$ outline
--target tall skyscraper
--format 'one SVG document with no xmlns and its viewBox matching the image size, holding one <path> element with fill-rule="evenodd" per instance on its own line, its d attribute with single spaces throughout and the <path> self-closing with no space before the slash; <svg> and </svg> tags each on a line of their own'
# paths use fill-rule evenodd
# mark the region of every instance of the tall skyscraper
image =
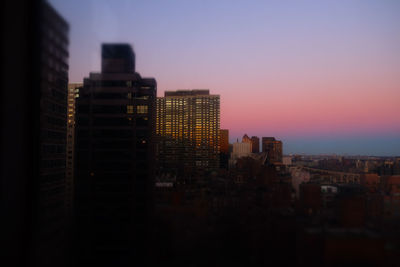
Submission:
<svg viewBox="0 0 400 267">
<path fill-rule="evenodd" d="M 66 163 L 66 179 L 65 183 L 66 187 L 66 207 L 68 216 L 72 218 L 73 204 L 73 193 L 74 171 L 74 152 L 75 130 L 75 100 L 79 95 L 79 88 L 84 85 L 81 83 L 72 83 L 68 85 L 68 99 L 67 122 L 67 135 L 66 158 L 67 156 Z"/>
<path fill-rule="evenodd" d="M 66 266 L 66 219 L 65 190 L 66 168 L 67 104 L 69 26 L 65 19 L 45 1 L 21 1 L 17 4 L 5 2 L 2 5 L 4 27 L 2 57 L 5 73 L 2 84 L 1 97 L 3 101 L 2 110 L 2 123 L 1 148 L 3 161 L 1 165 L 1 193 L 2 227 L 5 231 L 0 234 L 7 247 L 3 254 L 2 261 L 18 266 Z"/>
<path fill-rule="evenodd" d="M 154 146 L 156 86 L 155 79 L 141 77 L 135 70 L 135 54 L 129 44 L 102 44 L 102 73 L 92 73 L 85 79 L 76 102 L 76 121 L 75 202 L 78 230 L 78 265 L 87 266 L 133 266 L 146 256 L 147 245 L 146 240 L 148 220 L 151 209 L 152 191 L 154 184 Z"/>
<path fill-rule="evenodd" d="M 282 141 L 277 140 L 273 137 L 262 137 L 262 152 L 263 152 L 267 153 L 267 162 L 270 164 L 278 163 L 282 163 Z"/>
<path fill-rule="evenodd" d="M 259 137 L 255 136 L 253 136 L 251 137 L 252 147 L 252 153 L 259 153 L 260 151 L 260 142 Z"/>
<path fill-rule="evenodd" d="M 158 164 L 158 171 L 162 175 L 167 173 L 173 175 L 189 177 L 200 171 L 210 171 L 219 168 L 220 132 L 220 99 L 219 95 L 211 95 L 209 90 L 178 90 L 176 91 L 166 91 L 164 97 L 157 98 L 157 125 L 156 130 L 159 141 L 157 150 Z"/>
<path fill-rule="evenodd" d="M 68 69 L 68 35 L 69 27 L 66 21 L 50 6 L 44 2 L 42 12 L 43 17 L 42 30 L 45 35 L 41 48 L 43 55 L 42 73 L 47 74 L 42 77 L 40 116 L 40 181 L 39 185 L 41 193 L 39 199 L 40 221 L 50 224 L 42 229 L 47 238 L 52 238 L 63 228 L 65 212 L 66 148 L 67 126 L 67 103 Z"/>
</svg>

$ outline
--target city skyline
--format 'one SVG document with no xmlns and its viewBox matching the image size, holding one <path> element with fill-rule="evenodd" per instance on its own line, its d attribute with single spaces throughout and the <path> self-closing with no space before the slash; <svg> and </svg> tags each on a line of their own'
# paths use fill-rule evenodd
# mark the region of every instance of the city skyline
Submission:
<svg viewBox="0 0 400 267">
<path fill-rule="evenodd" d="M 298 0 L 293 6 L 281 1 L 243 3 L 223 0 L 213 3 L 208 0 L 189 4 L 185 1 L 154 2 L 130 0 L 69 2 L 53 7 L 49 0 L 4 2 L 5 42 L 3 99 L 1 185 L 2 194 L 4 261 L 19 266 L 186 266 L 397 266 L 400 253 L 400 167 L 397 94 L 397 62 L 395 45 L 396 3 L 367 0 L 342 3 Z M 353 21 L 341 29 L 322 53 L 318 41 L 347 23 Z M 365 34 L 372 38 L 372 42 L 354 43 L 341 47 Z M 348 36 L 351 31 L 356 36 L 339 40 L 338 36 Z M 314 35 L 316 29 L 326 29 L 321 35 Z M 334 13 L 344 19 L 332 20 Z M 367 20 L 371 28 L 364 32 Z M 303 44 L 310 44 L 306 54 Z M 274 76 L 281 71 L 285 76 Z M 363 25 L 356 31 L 354 25 Z"/>
<path fill-rule="evenodd" d="M 246 133 L 252 136 L 275 136 L 284 142 L 284 154 L 299 153 L 314 154 L 327 153 L 390 156 L 398 155 L 400 148 L 400 118 L 395 115 L 400 113 L 400 87 L 400 54 L 396 48 L 400 45 L 400 20 L 397 14 L 400 4 L 392 1 L 350 1 L 343 3 L 330 1 L 322 3 L 311 1 L 285 3 L 273 1 L 266 3 L 213 2 L 191 3 L 173 1 L 168 3 L 156 2 L 146 3 L 123 1 L 108 3 L 102 1 L 78 3 L 73 1 L 68 2 L 50 1 L 71 24 L 70 82 L 81 82 L 86 72 L 98 70 L 98 53 L 100 42 L 130 42 L 138 53 L 137 64 L 143 74 L 157 77 L 160 97 L 166 90 L 189 89 L 209 89 L 221 96 L 221 128 L 229 129 L 231 143 Z"/>
</svg>

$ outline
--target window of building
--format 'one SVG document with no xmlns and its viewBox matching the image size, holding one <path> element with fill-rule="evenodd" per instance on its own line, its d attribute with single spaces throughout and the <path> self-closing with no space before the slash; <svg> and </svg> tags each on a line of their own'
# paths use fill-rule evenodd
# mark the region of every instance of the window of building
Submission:
<svg viewBox="0 0 400 267">
<path fill-rule="evenodd" d="M 137 113 L 140 114 L 147 114 L 148 112 L 148 106 L 144 105 L 138 105 L 137 108 Z"/>
<path fill-rule="evenodd" d="M 129 114 L 133 114 L 134 110 L 133 105 L 127 105 L 127 113 Z"/>
</svg>

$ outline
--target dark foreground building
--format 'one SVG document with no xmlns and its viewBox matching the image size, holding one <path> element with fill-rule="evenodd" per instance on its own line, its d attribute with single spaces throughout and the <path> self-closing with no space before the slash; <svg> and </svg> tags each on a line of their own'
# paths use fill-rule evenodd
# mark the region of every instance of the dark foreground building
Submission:
<svg viewBox="0 0 400 267">
<path fill-rule="evenodd" d="M 66 239 L 68 226 L 67 209 L 68 196 L 66 192 L 66 166 L 67 110 L 68 70 L 68 35 L 69 27 L 67 23 L 54 9 L 44 2 L 42 6 L 41 25 L 42 42 L 40 47 L 41 55 L 41 76 L 40 99 L 39 176 L 37 202 L 37 217 L 38 231 L 35 260 L 41 265 L 53 264 L 62 265 L 66 255 L 67 245 Z M 51 257 L 55 257 L 54 261 L 48 262 Z"/>
<path fill-rule="evenodd" d="M 66 206 L 65 181 L 66 177 L 66 141 L 68 66 L 68 39 L 69 25 L 46 1 L 9 1 L 2 4 L 2 14 L 4 25 L 2 57 L 3 73 L 1 96 L 2 103 L 1 122 L 1 183 L 2 239 L 4 248 L 2 262 L 14 266 L 66 266 L 68 254 Z"/>
<path fill-rule="evenodd" d="M 102 73 L 90 73 L 90 77 L 85 79 L 76 102 L 76 120 L 75 203 L 78 232 L 77 247 L 77 266 L 134 266 L 146 257 L 148 217 L 151 207 L 151 193 L 154 182 L 154 152 L 153 139 L 155 128 L 156 80 L 141 77 L 135 70 L 135 54 L 129 44 L 102 44 Z"/>
</svg>

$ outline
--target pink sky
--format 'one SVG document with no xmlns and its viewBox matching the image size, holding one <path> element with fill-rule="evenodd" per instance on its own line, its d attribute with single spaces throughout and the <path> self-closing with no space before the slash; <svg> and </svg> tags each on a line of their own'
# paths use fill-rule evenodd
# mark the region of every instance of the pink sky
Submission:
<svg viewBox="0 0 400 267">
<path fill-rule="evenodd" d="M 162 97 L 164 90 L 189 89 L 207 89 L 221 96 L 221 127 L 230 129 L 231 141 L 243 135 L 274 136 L 290 143 L 299 138 L 309 137 L 330 141 L 348 136 L 348 143 L 355 142 L 359 144 L 359 153 L 375 153 L 379 147 L 372 147 L 370 141 L 361 142 L 361 138 L 372 137 L 383 145 L 380 154 L 400 154 L 400 1 L 382 0 L 315 1 L 311 0 L 285 1 L 280 0 L 258 1 L 205 0 L 201 1 L 111 1 L 101 0 L 76 1 L 50 0 L 71 25 L 70 40 L 70 82 L 79 82 L 92 71 L 100 71 L 100 47 L 102 42 L 116 42 L 131 43 L 136 53 L 136 70 L 144 76 L 155 77 L 158 83 L 158 95 Z M 345 152 L 321 146 L 320 153 Z M 287 152 L 293 151 L 290 146 L 284 147 Z"/>
</svg>

